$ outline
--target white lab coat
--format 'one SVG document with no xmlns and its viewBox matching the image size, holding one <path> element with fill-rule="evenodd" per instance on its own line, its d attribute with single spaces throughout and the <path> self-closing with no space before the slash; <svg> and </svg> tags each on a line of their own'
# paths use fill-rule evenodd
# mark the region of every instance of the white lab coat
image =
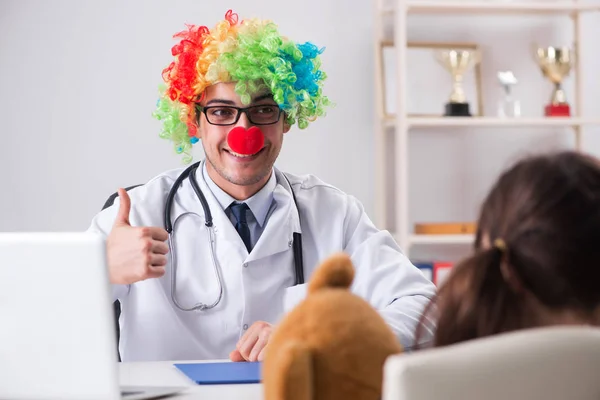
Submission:
<svg viewBox="0 0 600 400">
<path fill-rule="evenodd" d="M 184 312 L 175 307 L 171 298 L 171 278 L 173 271 L 170 260 L 163 278 L 142 281 L 128 286 L 113 285 L 114 298 L 122 303 L 120 350 L 122 361 L 180 360 L 189 359 L 222 359 L 227 357 L 247 328 L 258 320 L 275 324 L 306 295 L 306 284 L 294 286 L 293 249 L 291 245 L 294 232 L 302 232 L 305 279 L 307 283 L 316 266 L 334 252 L 345 251 L 352 257 L 356 270 L 352 290 L 377 308 L 404 346 L 413 346 L 415 328 L 423 307 L 434 293 L 434 286 L 402 253 L 390 234 L 376 229 L 356 199 L 312 176 L 295 176 L 286 174 L 292 185 L 298 204 L 296 209 L 287 181 L 276 168 L 277 184 L 274 194 L 275 207 L 260 238 L 249 255 L 234 227 L 208 188 L 202 176 L 200 165 L 195 176 L 206 198 L 213 217 L 216 235 L 216 258 L 223 282 L 223 298 L 215 308 L 207 311 Z M 200 217 L 187 215 L 178 221 L 175 229 L 177 300 L 182 306 L 190 307 L 200 301 L 210 305 L 219 293 L 208 243 L 208 229 L 204 226 L 203 209 L 187 178 L 180 187 L 173 203 L 172 221 L 185 212 L 197 213 Z M 168 192 L 183 169 L 176 169 L 159 175 L 146 184 L 129 191 L 132 203 L 130 221 L 133 226 L 164 226 L 163 212 Z M 102 211 L 93 219 L 90 230 L 107 236 L 110 231 L 119 206 L 118 198 L 112 207 Z"/>
</svg>

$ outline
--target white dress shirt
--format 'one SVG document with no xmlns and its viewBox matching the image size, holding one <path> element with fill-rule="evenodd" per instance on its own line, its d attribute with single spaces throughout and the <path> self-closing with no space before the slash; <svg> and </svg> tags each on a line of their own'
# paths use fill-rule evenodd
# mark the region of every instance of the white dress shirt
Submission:
<svg viewBox="0 0 600 400">
<path fill-rule="evenodd" d="M 233 203 L 246 203 L 250 209 L 247 213 L 247 221 L 250 232 L 251 242 L 251 247 L 254 248 L 262 233 L 268 217 L 276 205 L 273 200 L 273 192 L 277 184 L 274 171 L 272 171 L 269 179 L 265 185 L 255 194 L 246 200 L 240 201 L 236 200 L 217 185 L 210 177 L 207 170 L 206 163 L 203 163 L 202 174 L 201 176 L 220 205 L 235 227 L 236 220 L 229 206 Z"/>
</svg>

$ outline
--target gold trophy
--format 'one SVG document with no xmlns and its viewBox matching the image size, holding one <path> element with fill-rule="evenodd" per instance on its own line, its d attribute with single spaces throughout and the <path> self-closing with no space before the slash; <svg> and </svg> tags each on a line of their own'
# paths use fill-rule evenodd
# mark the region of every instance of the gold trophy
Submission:
<svg viewBox="0 0 600 400">
<path fill-rule="evenodd" d="M 546 105 L 545 110 L 545 116 L 550 117 L 567 117 L 571 115 L 570 106 L 567 101 L 565 92 L 562 87 L 562 83 L 565 77 L 568 76 L 573 66 L 573 51 L 567 47 L 552 47 L 542 48 L 540 47 L 536 49 L 536 59 L 543 73 L 555 86 L 552 95 L 550 104 Z"/>
<path fill-rule="evenodd" d="M 465 93 L 462 84 L 465 73 L 478 64 L 481 60 L 481 53 L 477 50 L 468 50 L 449 49 L 436 51 L 436 60 L 452 75 L 453 81 L 453 89 L 449 101 L 445 106 L 445 116 L 471 116 L 469 104 L 466 99 Z"/>
</svg>

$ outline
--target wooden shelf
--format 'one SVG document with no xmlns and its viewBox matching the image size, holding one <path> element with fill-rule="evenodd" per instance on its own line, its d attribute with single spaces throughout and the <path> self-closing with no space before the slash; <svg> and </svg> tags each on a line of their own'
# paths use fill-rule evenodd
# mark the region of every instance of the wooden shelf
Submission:
<svg viewBox="0 0 600 400">
<path fill-rule="evenodd" d="M 418 235 L 414 234 L 409 236 L 409 242 L 411 245 L 424 244 L 440 244 L 463 245 L 470 245 L 474 243 L 475 235 L 469 234 L 447 235 Z"/>
<path fill-rule="evenodd" d="M 407 120 L 408 128 L 447 127 L 460 127 L 505 128 L 528 127 L 578 127 L 588 125 L 600 125 L 600 119 L 582 118 L 573 117 L 571 118 L 558 117 L 546 118 L 505 118 L 483 117 L 429 117 L 421 118 L 409 117 Z M 386 127 L 394 127 L 396 122 L 394 117 L 384 117 L 384 123 Z"/>
<path fill-rule="evenodd" d="M 517 1 L 504 1 L 497 0 L 486 3 L 471 1 L 442 1 L 420 0 L 412 0 L 407 2 L 407 12 L 411 14 L 476 14 L 478 15 L 487 14 L 569 14 L 579 12 L 600 11 L 600 4 L 578 4 L 567 1 L 553 1 L 548 0 L 543 2 Z M 385 9 L 384 14 L 393 14 L 395 10 L 389 9 Z"/>
</svg>

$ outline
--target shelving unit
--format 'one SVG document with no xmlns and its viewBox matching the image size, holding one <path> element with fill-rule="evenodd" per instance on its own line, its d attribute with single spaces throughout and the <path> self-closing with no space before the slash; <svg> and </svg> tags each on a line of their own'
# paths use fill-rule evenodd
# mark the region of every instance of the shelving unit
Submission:
<svg viewBox="0 0 600 400">
<path fill-rule="evenodd" d="M 573 117 L 571 118 L 562 118 L 558 117 L 552 118 L 522 118 L 506 119 L 490 117 L 468 117 L 438 118 L 419 118 L 407 117 L 406 125 L 410 128 L 443 127 L 483 127 L 495 128 L 502 127 L 506 128 L 517 127 L 582 127 L 588 125 L 600 125 L 600 119 L 589 119 Z M 394 127 L 397 119 L 386 117 L 384 123 L 386 127 Z"/>
<path fill-rule="evenodd" d="M 473 241 L 473 235 L 416 235 L 409 223 L 409 183 L 408 162 L 409 134 L 413 131 L 433 127 L 451 130 L 457 128 L 498 129 L 562 127 L 571 129 L 575 136 L 575 149 L 581 150 L 581 128 L 588 125 L 600 125 L 600 119 L 581 117 L 583 87 L 579 49 L 582 38 L 580 13 L 600 11 L 600 1 L 586 2 L 580 0 L 535 2 L 523 0 L 504 1 L 500 0 L 467 1 L 395 0 L 394 8 L 385 7 L 382 0 L 375 0 L 375 38 L 376 134 L 377 165 L 376 170 L 376 224 L 383 229 L 389 229 L 387 212 L 389 199 L 386 192 L 385 171 L 388 161 L 386 157 L 388 129 L 394 128 L 395 194 L 396 201 L 394 213 L 396 230 L 392 233 L 404 251 L 409 254 L 413 245 L 470 245 Z M 412 15 L 439 15 L 450 18 L 454 15 L 491 15 L 501 17 L 513 15 L 562 15 L 572 19 L 574 28 L 573 37 L 575 45 L 574 90 L 571 103 L 575 114 L 567 118 L 527 118 L 523 117 L 508 119 L 489 117 L 409 117 L 407 113 L 406 82 L 406 56 L 408 45 L 407 19 Z M 394 36 L 393 40 L 397 63 L 395 74 L 397 87 L 385 89 L 396 91 L 395 118 L 386 116 L 383 98 L 384 82 L 382 44 L 390 40 L 384 36 L 384 23 L 391 20 L 394 27 Z"/>
<path fill-rule="evenodd" d="M 417 235 L 413 234 L 408 236 L 410 245 L 421 244 L 468 244 L 473 243 L 474 239 L 474 235 L 465 234 L 449 235 Z"/>
<path fill-rule="evenodd" d="M 505 1 L 499 0 L 495 1 L 491 0 L 485 1 L 439 1 L 417 0 L 402 1 L 402 2 L 407 13 L 420 14 L 448 14 L 452 13 L 459 14 L 467 14 L 472 13 L 480 15 L 485 14 L 566 14 L 577 12 L 596 11 L 600 10 L 600 6 L 595 4 L 586 4 L 574 1 L 550 1 L 537 3 L 524 1 Z M 384 14 L 392 14 L 396 10 L 380 8 Z"/>
</svg>

